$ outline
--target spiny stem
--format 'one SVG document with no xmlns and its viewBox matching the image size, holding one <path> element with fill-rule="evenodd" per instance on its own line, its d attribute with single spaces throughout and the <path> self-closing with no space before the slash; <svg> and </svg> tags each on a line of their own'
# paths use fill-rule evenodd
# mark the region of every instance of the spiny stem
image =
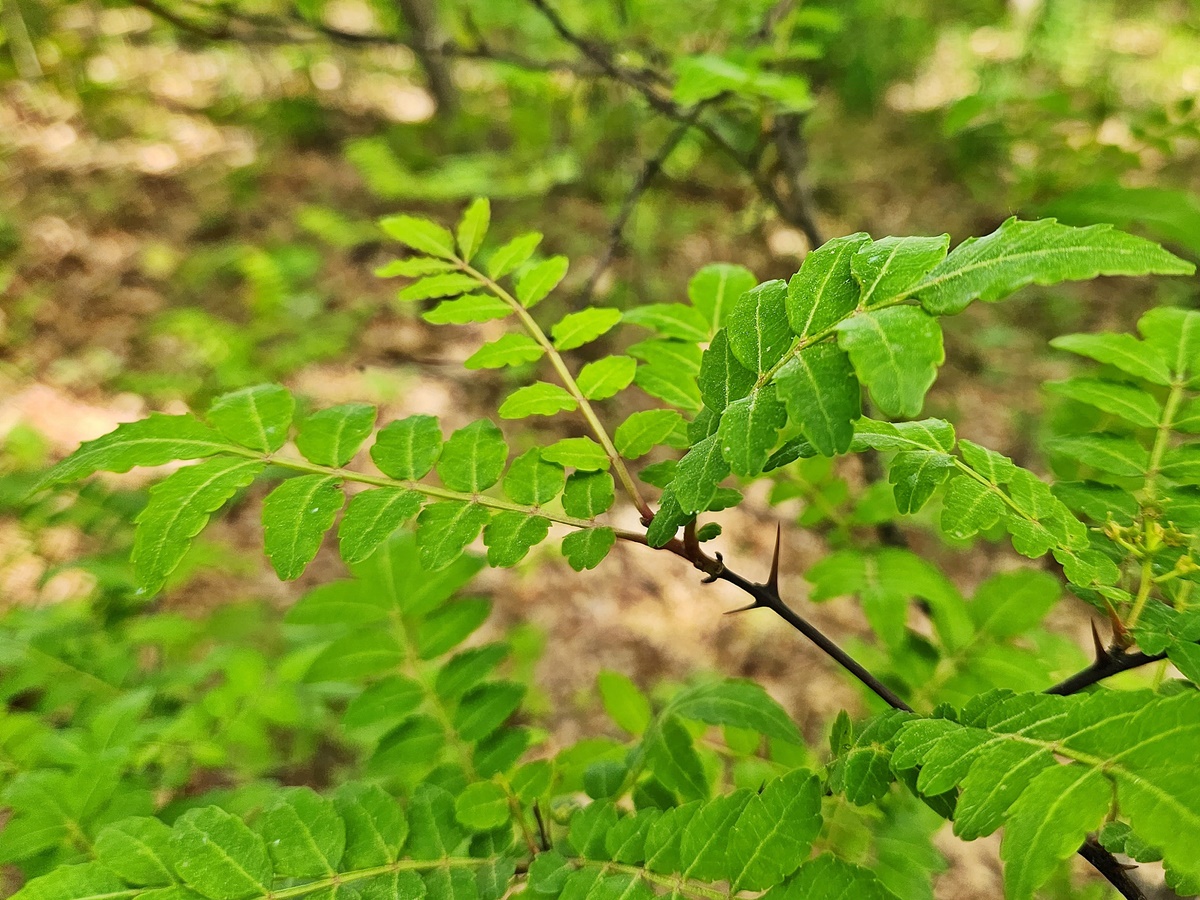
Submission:
<svg viewBox="0 0 1200 900">
<path fill-rule="evenodd" d="M 608 457 L 625 491 L 647 524 L 654 514 L 642 496 L 607 432 L 588 400 L 583 394 L 561 355 L 536 321 L 524 306 L 497 282 L 461 260 L 458 264 L 465 273 L 476 279 L 512 308 L 527 331 L 543 349 L 563 384 L 576 402 L 581 413 Z"/>
</svg>

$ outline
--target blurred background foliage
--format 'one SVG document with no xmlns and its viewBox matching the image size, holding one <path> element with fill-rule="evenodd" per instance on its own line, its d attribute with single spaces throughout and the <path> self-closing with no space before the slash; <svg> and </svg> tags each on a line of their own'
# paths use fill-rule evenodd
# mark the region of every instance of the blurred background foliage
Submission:
<svg viewBox="0 0 1200 900">
<path fill-rule="evenodd" d="M 761 279 L 789 276 L 814 244 L 841 233 L 982 235 L 1011 214 L 1119 224 L 1200 260 L 1200 5 L 1192 0 L 693 0 L 685 5 L 636 0 L 0 0 L 0 610 L 6 610 L 0 664 L 10 714 L 0 732 L 0 775 L 20 768 L 29 682 L 11 678 L 44 634 L 77 636 L 35 676 L 51 682 L 65 663 L 86 684 L 121 679 L 131 646 L 173 654 L 165 689 L 198 708 L 170 727 L 140 708 L 127 711 L 157 735 L 182 735 L 200 761 L 155 744 L 153 763 L 169 773 L 157 788 L 194 790 L 264 777 L 320 784 L 313 760 L 346 760 L 323 745 L 324 712 L 286 667 L 267 676 L 254 667 L 283 657 L 276 607 L 297 596 L 264 573 L 253 537 L 254 496 L 198 543 L 151 616 L 129 599 L 131 522 L 146 499 L 138 476 L 120 476 L 64 495 L 27 498 L 26 489 L 46 462 L 148 409 L 203 407 L 218 392 L 280 379 L 317 405 L 364 399 L 399 415 L 430 411 L 452 426 L 492 410 L 504 377 L 460 369 L 475 336 L 446 343 L 370 271 L 385 258 L 374 219 L 402 208 L 452 221 L 466 199 L 490 195 L 496 232 L 545 231 L 544 250 L 572 258 L 563 304 L 626 306 L 679 300 L 692 273 L 713 260 L 743 263 Z M 580 590 L 623 597 L 558 607 L 578 576 L 489 575 L 502 620 L 531 615 L 550 636 L 549 663 L 576 663 L 582 623 L 601 621 L 607 661 L 649 681 L 705 665 L 761 678 L 788 697 L 811 738 L 853 695 L 816 676 L 796 685 L 793 642 L 672 602 L 666 575 L 647 565 L 619 590 L 599 575 Z M 1065 330 L 1126 329 L 1153 303 L 1195 305 L 1194 281 L 1030 290 L 1012 304 L 974 307 L 950 326 L 951 358 L 926 412 L 955 419 L 965 435 L 1045 471 L 1034 452 L 1043 380 L 1069 371 L 1045 342 Z M 862 545 L 896 516 L 890 493 L 850 461 L 811 460 L 752 497 L 803 527 L 791 541 L 793 569 L 808 569 L 812 600 L 835 598 L 847 575 L 831 552 Z M 968 694 L 1008 673 L 1045 684 L 1041 671 L 1080 662 L 1052 618 L 1010 653 L 999 639 L 953 674 L 947 688 Z M 1013 564 L 996 545 L 961 552 L 931 529 L 910 538 L 915 550 L 940 560 L 959 588 L 936 582 L 958 604 Z M 858 648 L 919 691 L 928 660 L 872 650 L 869 624 L 850 606 L 827 603 L 816 612 L 863 636 Z M 560 709 L 588 711 L 592 670 L 558 665 Z M 733 529 L 744 555 L 765 554 L 775 527 L 748 512 Z M 91 693 L 40 696 L 36 708 L 69 722 Z M 192 766 L 223 772 L 216 782 L 186 785 Z M 331 557 L 301 587 L 342 573 Z M 204 744 L 215 720 L 234 723 Z M 243 655 L 245 641 L 272 652 Z M 202 664 L 214 641 L 223 656 Z M 650 596 L 650 613 L 628 614 Z"/>
</svg>

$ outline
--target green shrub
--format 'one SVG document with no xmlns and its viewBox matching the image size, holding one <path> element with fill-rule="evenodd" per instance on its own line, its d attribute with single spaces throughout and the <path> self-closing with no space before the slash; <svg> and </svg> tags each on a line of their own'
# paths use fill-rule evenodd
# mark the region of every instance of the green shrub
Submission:
<svg viewBox="0 0 1200 900">
<path fill-rule="evenodd" d="M 341 514 L 337 543 L 356 580 L 319 586 L 288 613 L 289 650 L 247 664 L 270 688 L 236 700 L 247 715 L 270 721 L 271 687 L 305 707 L 286 723 L 295 740 L 333 740 L 348 760 L 328 793 L 259 784 L 206 805 L 157 803 L 146 754 L 158 727 L 196 749 L 232 754 L 235 743 L 204 734 L 225 720 L 194 721 L 185 706 L 208 693 L 186 666 L 159 674 L 182 698 L 174 716 L 148 713 L 163 688 L 118 675 L 115 701 L 68 695 L 29 713 L 32 732 L 61 705 L 77 707 L 77 741 L 27 751 L 42 770 L 15 776 L 5 790 L 17 814 L 0 837 L 1 859 L 30 861 L 22 900 L 180 895 L 223 900 L 310 895 L 498 900 L 516 888 L 552 900 L 688 897 L 931 897 L 930 876 L 942 863 L 927 841 L 941 816 L 966 840 L 1003 829 L 1006 895 L 1029 899 L 1078 851 L 1126 896 L 1141 896 L 1111 853 L 1165 861 L 1168 882 L 1184 893 L 1200 891 L 1200 801 L 1193 763 L 1200 751 L 1200 614 L 1190 601 L 1200 497 L 1195 389 L 1200 386 L 1200 313 L 1155 308 L 1139 321 L 1140 334 L 1066 335 L 1055 346 L 1100 364 L 1094 372 L 1050 386 L 1063 401 L 1044 449 L 1060 478 L 1051 484 L 937 419 L 918 419 L 944 357 L 940 319 L 1026 287 L 1112 275 L 1191 274 L 1194 266 L 1114 228 L 1009 219 L 993 233 L 955 246 L 945 237 L 840 237 L 811 252 L 790 282 L 758 280 L 741 266 L 708 265 L 689 283 L 689 303 L 581 309 L 546 324 L 538 307 L 568 272 L 565 257 L 536 257 L 539 234 L 488 242 L 489 204 L 472 203 L 455 231 L 406 215 L 382 220 L 383 232 L 412 250 L 379 273 L 407 279 L 397 302 L 422 304 L 426 321 L 448 324 L 508 319 L 515 327 L 473 354 L 467 368 L 532 367 L 549 378 L 518 386 L 497 408 L 500 421 L 576 413 L 588 433 L 539 446 L 533 431 L 481 418 L 446 436 L 430 415 L 379 424 L 373 406 L 347 403 L 294 420 L 295 402 L 286 388 L 267 384 L 218 397 L 205 416 L 154 414 L 86 444 L 42 479 L 46 486 L 105 472 L 199 459 L 158 481 L 138 519 L 132 557 L 143 597 L 157 593 L 210 517 L 259 477 L 274 483 L 263 504 L 264 548 L 281 579 L 300 576 Z M 650 701 L 624 678 L 608 672 L 599 685 L 606 710 L 628 739 L 590 739 L 559 749 L 523 705 L 525 679 L 507 676 L 503 641 L 449 654 L 487 618 L 487 601 L 457 596 L 481 563 L 463 552 L 482 535 L 490 565 L 516 566 L 555 525 L 568 528 L 560 549 L 575 570 L 598 566 L 619 540 L 663 551 L 780 615 L 859 679 L 875 715 L 834 721 L 828 753 L 806 745 L 796 726 L 759 685 L 733 680 L 697 682 Z M 839 551 L 808 572 L 815 596 L 858 595 L 876 639 L 855 659 L 783 602 L 778 589 L 779 553 L 762 583 L 744 577 L 708 548 L 721 531 L 709 516 L 742 501 L 729 479 L 785 478 L 814 459 L 866 452 L 884 454 L 893 510 L 877 497 L 873 523 L 902 517 L 955 541 L 1008 539 L 1018 553 L 1061 569 L 1067 588 L 1113 621 L 1113 641 L 1088 665 L 1040 624 L 1063 595 L 1060 580 L 1034 567 L 992 577 L 968 601 L 929 561 L 894 546 Z M 626 352 L 575 365 L 566 355 L 623 324 L 644 330 Z M 598 405 L 634 384 L 662 403 L 608 429 Z M 1120 691 L 1099 684 L 1110 676 L 1165 658 L 1185 677 Z M 643 530 L 615 526 L 608 517 L 619 490 L 642 517 Z M 259 746 L 267 760 L 241 759 L 249 776 L 265 770 L 276 747 Z M 350 464 L 368 442 L 376 471 Z M 909 621 L 914 603 L 928 616 L 928 629 Z M 394 535 L 415 518 L 415 539 Z"/>
</svg>

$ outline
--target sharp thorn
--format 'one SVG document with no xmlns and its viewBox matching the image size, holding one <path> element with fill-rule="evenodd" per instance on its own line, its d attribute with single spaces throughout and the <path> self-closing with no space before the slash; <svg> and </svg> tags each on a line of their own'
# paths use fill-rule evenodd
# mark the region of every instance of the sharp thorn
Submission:
<svg viewBox="0 0 1200 900">
<path fill-rule="evenodd" d="M 724 613 L 724 615 L 732 615 L 752 610 L 759 608 L 759 604 L 757 602 L 753 602 L 745 606 L 729 610 Z"/>
<path fill-rule="evenodd" d="M 701 579 L 701 583 L 706 584 L 711 584 L 718 580 L 725 569 L 722 555 L 719 551 L 715 553 L 715 560 L 716 566 L 713 571 L 709 572 Z"/>
<path fill-rule="evenodd" d="M 1111 655 L 1109 651 L 1105 646 L 1101 638 L 1094 620 L 1090 622 L 1096 660 L 1099 664 L 1109 659 Z"/>
<path fill-rule="evenodd" d="M 779 595 L 778 586 L 780 557 L 781 541 L 781 524 L 777 524 L 777 531 L 773 554 L 771 569 L 768 579 L 764 586 L 771 594 L 777 597 Z"/>
<path fill-rule="evenodd" d="M 1107 609 L 1113 633 L 1113 645 L 1123 650 L 1132 644 L 1129 633 L 1124 623 L 1111 603 L 1107 603 Z"/>
</svg>

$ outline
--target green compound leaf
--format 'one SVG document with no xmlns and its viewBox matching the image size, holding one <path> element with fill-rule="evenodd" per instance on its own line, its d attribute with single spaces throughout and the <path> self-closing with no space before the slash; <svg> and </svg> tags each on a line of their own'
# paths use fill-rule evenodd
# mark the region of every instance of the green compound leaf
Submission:
<svg viewBox="0 0 1200 900">
<path fill-rule="evenodd" d="M 455 815 L 460 823 L 473 831 L 485 832 L 499 828 L 510 820 L 511 814 L 508 797 L 503 788 L 492 782 L 480 782 L 469 785 L 455 800 Z"/>
<path fill-rule="evenodd" d="M 141 886 L 168 886 L 176 880 L 171 865 L 170 828 L 157 818 L 136 817 L 122 820 L 103 829 L 96 838 L 95 849 L 98 860 L 129 883 Z"/>
<path fill-rule="evenodd" d="M 332 525 L 345 500 L 338 477 L 314 474 L 292 478 L 280 484 L 264 499 L 262 515 L 265 551 L 280 578 L 284 580 L 292 580 L 300 575 L 317 553 L 324 535 Z"/>
<path fill-rule="evenodd" d="M 350 869 L 360 869 L 385 865 L 397 859 L 407 836 L 408 827 L 401 806 L 378 786 L 351 782 L 339 786 L 332 795 L 332 799 L 346 826 L 346 847 L 343 857 L 343 867 Z"/>
<path fill-rule="evenodd" d="M 724 457 L 718 435 L 710 435 L 694 445 L 679 462 L 675 479 L 672 483 L 674 496 L 683 513 L 693 514 L 706 510 L 716 495 L 719 484 L 730 472 L 730 466 Z"/>
<path fill-rule="evenodd" d="M 549 531 L 550 521 L 543 516 L 533 516 L 517 511 L 502 511 L 492 516 L 484 529 L 483 540 L 488 549 L 487 556 L 490 565 L 498 567 L 513 567 L 524 558 L 530 549 L 545 540 Z"/>
<path fill-rule="evenodd" d="M 795 724 L 780 705 L 757 683 L 745 680 L 726 679 L 684 690 L 672 698 L 666 710 L 683 718 L 715 725 L 749 729 L 768 737 L 799 745 L 803 743 L 803 739 Z"/>
<path fill-rule="evenodd" d="M 616 539 L 614 530 L 609 527 L 596 527 L 573 532 L 564 537 L 562 543 L 562 551 L 571 567 L 576 571 L 594 568 L 602 561 L 614 544 Z"/>
<path fill-rule="evenodd" d="M 441 455 L 437 463 L 438 474 L 444 484 L 452 490 L 475 494 L 490 488 L 500 480 L 508 454 L 508 448 L 498 427 L 490 420 L 480 419 L 454 432 L 443 446 Z"/>
<path fill-rule="evenodd" d="M 525 693 L 525 686 L 510 682 L 491 682 L 473 688 L 464 695 L 454 715 L 453 722 L 462 739 L 468 741 L 478 741 L 493 733 L 518 709 Z"/>
<path fill-rule="evenodd" d="M 431 256 L 449 260 L 456 259 L 454 239 L 448 230 L 432 221 L 406 215 L 384 217 L 379 223 L 385 234 L 413 249 Z"/>
<path fill-rule="evenodd" d="M 1044 387 L 1052 393 L 1096 408 L 1116 416 L 1137 427 L 1150 428 L 1156 427 L 1162 416 L 1162 407 L 1154 397 L 1136 387 L 1096 378 L 1074 378 L 1070 380 L 1046 383 Z"/>
<path fill-rule="evenodd" d="M 994 490 L 966 475 L 953 477 L 944 496 L 941 526 L 944 531 L 958 539 L 966 539 L 981 531 L 985 531 L 993 527 L 1004 514 L 1003 500 Z"/>
<path fill-rule="evenodd" d="M 953 427 L 948 421 L 937 419 L 928 419 L 911 422 L 892 423 L 863 418 L 855 422 L 855 437 L 851 449 L 857 452 L 867 448 L 881 451 L 936 450 L 948 452 L 954 449 L 956 438 Z"/>
<path fill-rule="evenodd" d="M 597 683 L 603 707 L 608 715 L 618 727 L 635 736 L 641 736 L 649 726 L 652 718 L 652 711 L 649 700 L 627 676 L 614 671 L 602 670 L 597 677 Z"/>
<path fill-rule="evenodd" d="M 205 527 L 211 514 L 219 509 L 238 491 L 252 482 L 265 466 L 264 462 L 233 457 L 217 457 L 179 470 L 151 488 L 149 502 L 136 518 L 137 525 L 131 559 L 140 585 L 147 592 L 156 593 L 179 564 L 189 547 L 192 539 Z"/>
<path fill-rule="evenodd" d="M 98 861 L 75 865 L 63 866 L 30 881 L 13 896 L 23 900 L 106 900 L 113 897 L 126 897 L 134 894 L 116 874 Z"/>
<path fill-rule="evenodd" d="M 375 269 L 373 275 L 382 278 L 402 277 L 413 278 L 453 271 L 457 268 L 454 263 L 441 260 L 422 257 L 410 257 L 412 258 L 394 260 Z"/>
<path fill-rule="evenodd" d="M 375 407 L 367 404 L 349 403 L 320 410 L 307 417 L 300 426 L 295 444 L 305 458 L 318 465 L 341 467 L 350 461 L 373 430 L 377 412 Z"/>
<path fill-rule="evenodd" d="M 1150 453 L 1133 438 L 1106 434 L 1087 434 L 1059 437 L 1047 441 L 1047 448 L 1050 452 L 1064 455 L 1098 471 L 1117 476 L 1130 477 L 1142 477 L 1149 467 Z"/>
<path fill-rule="evenodd" d="M 702 406 L 700 393 L 697 385 L 695 372 L 687 368 L 660 362 L 639 365 L 635 377 L 635 383 L 648 394 L 665 402 L 691 412 L 697 412 Z"/>
<path fill-rule="evenodd" d="M 945 361 L 941 328 L 935 319 L 915 307 L 900 306 L 877 310 L 848 318 L 837 326 L 839 346 L 848 353 L 860 380 L 869 390 L 873 399 L 886 415 L 912 418 L 920 413 L 926 393 L 936 378 L 937 368 Z"/>
<path fill-rule="evenodd" d="M 787 421 L 784 405 L 776 398 L 774 385 L 768 384 L 752 392 L 749 396 L 733 402 L 727 407 L 721 418 L 717 435 L 722 454 L 733 471 L 742 476 L 754 476 L 762 472 L 772 449 L 778 441 L 778 433 Z"/>
<path fill-rule="evenodd" d="M 1168 385 L 1171 381 L 1171 374 L 1168 365 L 1151 346 L 1128 334 L 1077 334 L 1060 336 L 1050 342 L 1052 347 L 1087 357 L 1115 367 L 1126 373 L 1158 385 Z"/>
<path fill-rule="evenodd" d="M 466 369 L 490 369 L 519 365 L 536 361 L 544 354 L 544 349 L 527 334 L 509 333 L 490 343 L 484 345 L 464 362 Z"/>
<path fill-rule="evenodd" d="M 1081 773 L 1068 767 L 1056 767 L 1039 773 L 1009 810 L 1001 857 L 1005 864 L 1006 894 L 1020 898 L 1032 898 L 1036 889 L 1050 878 L 1060 863 L 1073 855 L 1089 834 L 1102 824 L 1110 808 L 1112 789 L 1100 773 L 1094 770 Z"/>
<path fill-rule="evenodd" d="M 765 372 L 777 363 L 791 345 L 793 338 L 786 314 L 787 284 L 780 280 L 775 280 L 758 286 L 745 294 L 738 300 L 730 314 L 727 329 L 729 344 L 733 354 L 742 365 L 756 373 Z"/>
<path fill-rule="evenodd" d="M 278 385 L 267 384 L 247 388 L 218 397 L 209 409 L 207 420 L 226 438 L 248 448 L 265 453 L 279 450 L 287 440 L 295 404 L 290 392 Z"/>
<path fill-rule="evenodd" d="M 569 260 L 564 256 L 554 256 L 532 267 L 523 274 L 516 284 L 516 296 L 521 305 L 528 309 L 533 307 L 551 293 L 565 277 L 569 266 Z"/>
<path fill-rule="evenodd" d="M 636 459 L 646 454 L 655 446 L 666 443 L 684 424 L 684 418 L 675 410 L 646 410 L 633 413 L 614 432 L 614 444 L 620 455 L 626 459 Z"/>
<path fill-rule="evenodd" d="M 232 900 L 269 893 L 272 884 L 273 870 L 265 843 L 240 820 L 215 806 L 186 811 L 174 824 L 170 841 L 175 872 L 188 887 L 211 900 Z"/>
<path fill-rule="evenodd" d="M 955 467 L 955 459 L 950 455 L 939 451 L 917 450 L 897 453 L 889 464 L 889 481 L 893 486 L 893 493 L 898 512 L 905 515 L 917 513 L 950 476 Z"/>
<path fill-rule="evenodd" d="M 678 718 L 669 714 L 661 716 L 650 728 L 644 739 L 646 761 L 654 775 L 665 787 L 681 796 L 686 801 L 707 799 L 710 794 L 710 786 L 690 732 Z M 682 828 L 674 834 L 655 834 L 653 829 L 647 839 L 646 853 L 648 867 L 652 867 L 656 856 L 670 854 L 677 857 L 679 842 L 682 836 Z M 679 868 L 677 860 L 664 859 L 658 867 L 672 871 Z M 675 846 L 654 848 L 652 844 L 657 842 L 656 838 Z"/>
<path fill-rule="evenodd" d="M 430 660 L 448 653 L 478 629 L 490 615 L 491 605 L 487 600 L 480 598 L 468 598 L 452 602 L 437 609 L 421 622 L 416 631 L 416 641 L 419 659 Z"/>
<path fill-rule="evenodd" d="M 1018 470 L 1009 458 L 995 451 L 965 439 L 958 444 L 963 458 L 970 468 L 985 477 L 988 482 L 994 485 L 1005 484 L 1009 482 Z"/>
<path fill-rule="evenodd" d="M 319 878 L 336 874 L 345 849 L 346 839 L 345 825 L 330 800 L 321 797 L 309 788 L 295 787 L 281 790 L 263 810 L 255 824 L 268 848 L 276 876 L 303 878 Z"/>
<path fill-rule="evenodd" d="M 758 283 L 754 274 L 743 266 L 723 263 L 709 264 L 698 271 L 689 282 L 687 292 L 692 305 L 702 314 L 709 324 L 710 332 L 714 332 L 723 326 L 734 304 L 741 295 L 750 290 Z"/>
<path fill-rule="evenodd" d="M 377 467 L 387 476 L 399 480 L 419 480 L 430 472 L 442 451 L 442 436 L 436 416 L 416 415 L 392 422 L 379 431 L 370 454 Z"/>
<path fill-rule="evenodd" d="M 585 471 L 603 471 L 609 468 L 610 460 L 602 447 L 589 437 L 564 438 L 541 450 L 541 459 L 566 467 L 571 467 Z"/>
<path fill-rule="evenodd" d="M 626 388 L 632 383 L 636 373 L 637 362 L 633 357 L 618 355 L 604 358 L 584 365 L 577 378 L 577 384 L 584 397 L 590 400 L 601 400 L 610 398 Z"/>
<path fill-rule="evenodd" d="M 647 531 L 647 541 L 651 547 L 661 548 L 674 538 L 680 527 L 693 519 L 695 515 L 683 512 L 675 496 L 675 486 L 673 482 L 666 486 L 660 498 L 659 507 Z"/>
<path fill-rule="evenodd" d="M 998 574 L 983 582 L 976 591 L 968 609 L 977 629 L 997 637 L 1012 637 L 1027 632 L 1041 622 L 1063 594 L 1058 580 L 1047 573 L 1034 570 L 1022 569 Z"/>
<path fill-rule="evenodd" d="M 879 880 L 873 871 L 842 860 L 830 854 L 826 853 L 803 865 L 778 900 L 856 900 L 902 900 Z"/>
<path fill-rule="evenodd" d="M 1200 873 L 1200 788 L 1181 761 L 1200 751 L 1200 697 L 1189 693 L 1164 698 L 1148 691 L 1101 691 L 1092 694 L 1064 697 L 996 692 L 977 698 L 958 714 L 958 721 L 935 719 L 909 721 L 901 730 L 892 763 L 894 769 L 921 767 L 916 787 L 926 795 L 957 786 L 961 788 L 955 814 L 955 832 L 969 839 L 1007 826 L 1002 848 L 1009 897 L 1028 900 L 1062 860 L 1073 853 L 1086 833 L 1096 828 L 1116 808 L 1142 841 L 1161 850 L 1170 876 L 1194 880 Z"/>
<path fill-rule="evenodd" d="M 503 487 L 506 495 L 516 503 L 532 506 L 541 506 L 553 500 L 563 489 L 565 481 L 564 471 L 561 465 L 545 461 L 539 448 L 532 448 L 514 459 L 504 477 Z"/>
<path fill-rule="evenodd" d="M 747 396 L 756 384 L 756 375 L 739 362 L 730 348 L 727 331 L 723 329 L 716 333 L 702 356 L 698 380 L 700 394 L 706 407 L 716 413 L 722 413 L 729 403 Z"/>
<path fill-rule="evenodd" d="M 1200 312 L 1171 307 L 1157 307 L 1144 314 L 1136 326 L 1145 339 L 1169 365 L 1173 374 L 1181 380 L 1195 381 L 1195 376 L 1200 373 Z"/>
<path fill-rule="evenodd" d="M 729 838 L 730 881 L 737 889 L 764 890 L 778 884 L 795 871 L 806 857 L 821 827 L 821 785 L 816 776 L 804 770 L 796 770 L 767 784 L 766 788 L 750 800 L 734 825 Z"/>
<path fill-rule="evenodd" d="M 434 325 L 480 323 L 504 318 L 513 313 L 512 307 L 504 301 L 491 295 L 473 294 L 441 302 L 433 309 L 421 314 L 424 320 Z"/>
<path fill-rule="evenodd" d="M 426 695 L 426 688 L 419 682 L 407 677 L 393 675 L 374 682 L 348 704 L 341 723 L 348 728 L 368 728 L 385 724 L 396 726 L 419 708 Z"/>
<path fill-rule="evenodd" d="M 692 343 L 708 340 L 710 334 L 709 325 L 704 316 L 699 310 L 682 304 L 672 303 L 670 304 L 649 304 L 636 307 L 626 313 L 624 319 L 626 323 L 650 329 L 665 337 Z"/>
<path fill-rule="evenodd" d="M 394 637 L 385 630 L 372 629 L 355 631 L 341 637 L 328 644 L 312 663 L 305 674 L 305 681 L 312 683 L 331 681 L 353 682 L 386 673 L 404 662 L 405 652 Z"/>
<path fill-rule="evenodd" d="M 830 788 L 842 792 L 851 803 L 861 806 L 876 802 L 888 792 L 896 778 L 890 767 L 890 750 L 893 740 L 903 723 L 913 717 L 911 713 L 891 710 L 869 720 L 855 729 L 844 712 L 839 714 L 831 736 L 831 743 L 835 756 L 830 766 Z"/>
<path fill-rule="evenodd" d="M 806 256 L 800 269 L 789 281 L 786 305 L 788 319 L 793 332 L 803 338 L 824 332 L 852 313 L 859 303 L 860 287 L 852 272 L 852 257 L 865 245 L 871 242 L 870 236 L 864 233 L 856 233 L 829 241 Z"/>
<path fill-rule="evenodd" d="M 708 880 L 722 880 L 729 869 L 727 844 L 730 831 L 754 794 L 751 790 L 741 789 L 707 802 L 702 805 L 684 828 L 679 844 L 680 865 L 684 877 Z"/>
<path fill-rule="evenodd" d="M 464 262 L 469 262 L 482 245 L 490 224 L 490 202 L 485 198 L 477 198 L 466 210 L 457 227 L 456 234 L 459 251 Z"/>
<path fill-rule="evenodd" d="M 472 276 L 455 272 L 450 272 L 425 277 L 402 289 L 396 295 L 397 300 L 403 302 L 413 302 L 437 298 L 454 297 L 465 294 L 478 288 L 480 283 Z"/>
<path fill-rule="evenodd" d="M 557 385 L 539 381 L 520 388 L 507 397 L 498 410 L 498 415 L 504 419 L 519 419 L 534 415 L 550 416 L 563 411 L 573 411 L 577 406 L 577 401 L 567 390 Z"/>
<path fill-rule="evenodd" d="M 886 237 L 863 247 L 856 252 L 852 260 L 852 272 L 861 286 L 861 306 L 866 309 L 905 295 L 932 269 L 946 257 L 950 239 L 947 234 L 936 237 Z"/>
<path fill-rule="evenodd" d="M 617 325 L 623 317 L 620 310 L 609 308 L 590 308 L 569 314 L 552 326 L 551 331 L 556 349 L 563 351 L 575 349 L 597 339 Z"/>
<path fill-rule="evenodd" d="M 345 563 L 354 564 L 366 559 L 403 524 L 417 514 L 423 502 L 422 494 L 402 488 L 382 487 L 360 492 L 352 496 L 339 527 L 339 552 Z"/>
<path fill-rule="evenodd" d="M 854 423 L 861 415 L 861 389 L 849 357 L 833 343 L 823 342 L 808 347 L 788 360 L 775 375 L 773 381 L 779 398 L 786 404 L 788 417 L 821 455 L 830 456 L 846 453 L 854 437 Z"/>
<path fill-rule="evenodd" d="M 189 415 L 170 416 L 152 412 L 147 418 L 118 426 L 114 431 L 82 444 L 75 452 L 52 468 L 40 482 L 39 486 L 82 479 L 98 471 L 125 472 L 137 466 L 157 466 L 178 460 L 200 459 L 222 453 L 242 451 L 219 434 Z"/>
<path fill-rule="evenodd" d="M 456 560 L 470 543 L 476 539 L 490 518 L 487 508 L 478 504 L 461 501 L 444 501 L 425 505 L 418 516 L 417 531 L 417 544 L 421 565 L 428 569 L 435 570 L 444 568 Z"/>
<path fill-rule="evenodd" d="M 1030 283 L 1049 285 L 1065 281 L 1090 279 L 1102 275 L 1192 274 L 1195 267 L 1149 241 L 1120 232 L 1108 225 L 1095 225 L 1083 228 L 1065 226 L 1052 219 L 1021 221 L 1011 217 L 989 236 L 965 241 L 957 247 L 912 290 L 927 310 L 937 316 L 960 313 L 972 300 L 997 301 Z"/>
<path fill-rule="evenodd" d="M 699 373 L 702 353 L 701 349 L 694 343 L 671 339 L 652 338 L 627 346 L 626 353 L 648 364 L 662 367 L 682 370 L 694 377 Z"/>
<path fill-rule="evenodd" d="M 527 262 L 543 238 L 542 234 L 535 232 L 531 232 L 516 237 L 495 251 L 487 261 L 487 272 L 494 279 L 498 279 L 514 271 Z"/>
<path fill-rule="evenodd" d="M 563 507 L 567 514 L 573 517 L 591 519 L 609 509 L 615 500 L 614 480 L 608 472 L 574 472 L 567 479 L 562 499 Z"/>
</svg>

